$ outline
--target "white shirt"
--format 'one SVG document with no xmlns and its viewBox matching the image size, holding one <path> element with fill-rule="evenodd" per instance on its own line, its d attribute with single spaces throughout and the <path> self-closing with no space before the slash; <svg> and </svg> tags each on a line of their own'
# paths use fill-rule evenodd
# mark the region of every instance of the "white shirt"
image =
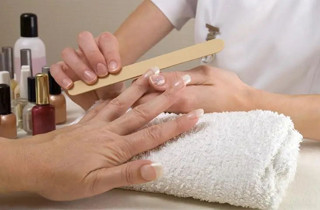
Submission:
<svg viewBox="0 0 320 210">
<path fill-rule="evenodd" d="M 238 74 L 242 81 L 257 88 L 279 93 L 298 94 L 320 93 L 320 0 L 267 0 L 263 1 L 243 0 L 153 0 L 154 4 L 164 13 L 175 27 L 179 30 L 190 18 L 195 18 L 195 39 L 196 43 L 205 41 L 208 31 L 205 27 L 206 23 L 220 28 L 220 34 L 216 37 L 225 41 L 225 48 L 222 52 L 218 53 L 212 65 L 225 69 L 233 71 Z"/>
</svg>

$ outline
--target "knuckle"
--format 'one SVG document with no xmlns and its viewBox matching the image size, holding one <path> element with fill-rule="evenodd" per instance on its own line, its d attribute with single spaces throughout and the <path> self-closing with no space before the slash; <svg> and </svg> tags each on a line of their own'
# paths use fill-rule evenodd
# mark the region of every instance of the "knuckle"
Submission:
<svg viewBox="0 0 320 210">
<path fill-rule="evenodd" d="M 112 33 L 108 32 L 105 32 L 101 34 L 99 40 L 99 41 L 103 42 L 108 41 L 115 41 L 117 40 Z"/>
<path fill-rule="evenodd" d="M 74 51 L 73 48 L 69 47 L 65 48 L 64 48 L 61 53 L 61 57 L 64 58 L 68 55 L 72 53 Z"/>
<path fill-rule="evenodd" d="M 178 119 L 175 120 L 175 130 L 179 132 L 180 133 L 184 131 L 185 129 L 185 121 L 182 120 L 178 118 Z"/>
<path fill-rule="evenodd" d="M 150 140 L 157 145 L 160 141 L 162 137 L 162 130 L 160 126 L 156 125 L 154 126 L 152 126 L 147 129 L 145 133 L 147 139 Z"/>
<path fill-rule="evenodd" d="M 124 184 L 125 183 L 127 185 L 135 184 L 134 183 L 134 176 L 132 172 L 133 171 L 131 166 L 130 164 L 126 164 L 121 170 L 121 176 Z"/>
<path fill-rule="evenodd" d="M 109 106 L 113 106 L 117 108 L 118 109 L 122 109 L 125 105 L 125 103 L 118 98 L 115 98 L 113 99 L 109 102 Z"/>
<path fill-rule="evenodd" d="M 89 31 L 83 31 L 79 33 L 78 36 L 78 40 L 79 42 L 82 41 L 89 39 L 93 36 L 92 35 Z"/>
<path fill-rule="evenodd" d="M 178 71 L 174 72 L 172 72 L 169 76 L 168 74 L 169 78 L 173 79 L 172 80 L 171 83 L 174 83 L 172 85 L 177 81 L 181 80 L 182 73 L 180 72 L 176 72 Z"/>
<path fill-rule="evenodd" d="M 132 109 L 132 111 L 137 119 L 141 119 L 142 121 L 146 121 L 146 122 L 150 120 L 150 117 L 147 111 L 147 110 L 144 109 L 143 106 L 137 106 L 136 108 Z"/>
<path fill-rule="evenodd" d="M 56 73 L 59 73 L 57 72 L 59 67 L 60 67 L 59 64 L 52 64 L 50 67 L 50 74 L 54 77 Z"/>
<path fill-rule="evenodd" d="M 148 83 L 144 81 L 146 80 L 142 80 L 142 76 L 141 79 L 139 79 L 134 82 L 133 82 L 131 86 L 133 86 L 136 90 L 137 88 L 137 92 L 145 92 L 147 89 L 147 85 Z"/>
</svg>

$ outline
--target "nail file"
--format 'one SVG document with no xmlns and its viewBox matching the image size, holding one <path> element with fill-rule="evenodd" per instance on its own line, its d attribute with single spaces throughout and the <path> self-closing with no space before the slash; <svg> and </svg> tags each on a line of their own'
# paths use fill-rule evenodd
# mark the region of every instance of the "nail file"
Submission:
<svg viewBox="0 0 320 210">
<path fill-rule="evenodd" d="M 218 39 L 214 39 L 182 49 L 163 55 L 133 64 L 126 66 L 122 68 L 121 72 L 115 75 L 111 74 L 104 78 L 99 78 L 97 82 L 92 85 L 87 85 L 81 80 L 74 82 L 74 87 L 67 92 L 71 95 L 76 95 L 91 91 L 96 89 L 120 82 L 130 79 L 135 78 L 141 75 L 146 72 L 150 68 L 156 66 L 163 69 L 176 65 L 189 61 L 197 59 L 202 57 L 216 53 L 222 50 L 224 46 L 223 40 Z"/>
</svg>

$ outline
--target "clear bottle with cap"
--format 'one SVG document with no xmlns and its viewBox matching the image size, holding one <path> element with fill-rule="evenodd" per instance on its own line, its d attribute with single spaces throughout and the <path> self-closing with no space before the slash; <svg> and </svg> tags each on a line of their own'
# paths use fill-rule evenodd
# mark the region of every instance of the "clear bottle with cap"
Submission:
<svg viewBox="0 0 320 210">
<path fill-rule="evenodd" d="M 52 76 L 50 72 L 50 70 L 48 70 L 47 73 L 49 77 L 49 86 L 50 100 L 50 104 L 54 106 L 55 108 L 55 120 L 57 125 L 65 123 L 67 119 L 66 106 L 66 101 L 65 97 L 62 93 L 61 88 L 57 83 Z"/>
<path fill-rule="evenodd" d="M 11 87 L 6 84 L 0 84 L 0 136 L 2 137 L 9 138 L 13 139 L 17 137 L 16 118 L 16 117 L 11 111 L 11 103 L 10 92 L 10 88 Z"/>
<path fill-rule="evenodd" d="M 28 103 L 23 109 L 23 130 L 30 135 L 32 135 L 33 132 L 32 127 L 32 109 L 36 104 L 35 105 L 36 100 L 35 83 L 35 78 L 33 77 L 28 77 Z"/>
<path fill-rule="evenodd" d="M 52 131 L 56 129 L 55 120 L 55 110 L 54 106 L 50 104 L 49 95 L 49 85 L 48 76 L 49 75 L 45 74 L 40 73 L 42 74 L 37 74 L 35 78 L 36 80 L 36 104 L 37 105 L 32 108 L 32 115 L 33 135 L 35 135 L 45 133 Z"/>
<path fill-rule="evenodd" d="M 46 65 L 46 51 L 44 43 L 38 36 L 38 25 L 37 16 L 32 13 L 25 13 L 20 16 L 20 26 L 21 36 L 16 42 L 14 48 L 14 54 L 15 70 L 18 83 L 20 80 L 20 69 L 21 65 L 20 56 L 20 49 L 30 49 L 32 53 L 32 66 L 33 74 L 41 73 L 41 68 Z"/>
<path fill-rule="evenodd" d="M 27 84 L 28 79 L 31 75 L 31 71 L 29 66 L 22 66 L 21 71 L 21 75 L 19 87 L 20 89 L 20 97 L 14 100 L 14 104 L 13 105 L 15 108 L 15 112 L 17 119 L 17 127 L 18 129 L 22 129 L 23 127 L 23 111 L 24 107 L 28 104 L 28 82 Z"/>
<path fill-rule="evenodd" d="M 18 83 L 16 82 L 15 77 L 14 67 L 14 63 L 13 58 L 14 60 L 13 52 L 13 48 L 11 47 L 2 47 L 2 53 L 4 54 L 5 70 L 9 72 L 10 78 L 11 79 L 10 82 L 11 91 L 12 95 L 11 96 L 13 100 L 14 98 L 13 91 L 14 91 Z"/>
</svg>

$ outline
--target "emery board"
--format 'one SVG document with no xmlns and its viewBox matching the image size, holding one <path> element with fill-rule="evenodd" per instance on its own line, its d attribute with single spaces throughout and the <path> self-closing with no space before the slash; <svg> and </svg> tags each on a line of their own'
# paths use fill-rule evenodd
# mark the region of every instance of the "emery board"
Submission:
<svg viewBox="0 0 320 210">
<path fill-rule="evenodd" d="M 216 53 L 222 50 L 224 46 L 223 40 L 217 39 L 212 40 L 208 41 L 198 44 L 166 54 L 143 61 L 129 65 L 123 67 L 121 71 L 117 75 L 110 74 L 104 78 L 99 78 L 97 82 L 92 85 L 87 85 L 81 80 L 74 82 L 74 87 L 67 92 L 71 95 L 76 95 L 91 91 L 99 88 L 120 82 L 130 79 L 135 78 L 143 74 L 152 67 L 156 66 L 163 69 L 186 62 L 193 60 Z"/>
</svg>

